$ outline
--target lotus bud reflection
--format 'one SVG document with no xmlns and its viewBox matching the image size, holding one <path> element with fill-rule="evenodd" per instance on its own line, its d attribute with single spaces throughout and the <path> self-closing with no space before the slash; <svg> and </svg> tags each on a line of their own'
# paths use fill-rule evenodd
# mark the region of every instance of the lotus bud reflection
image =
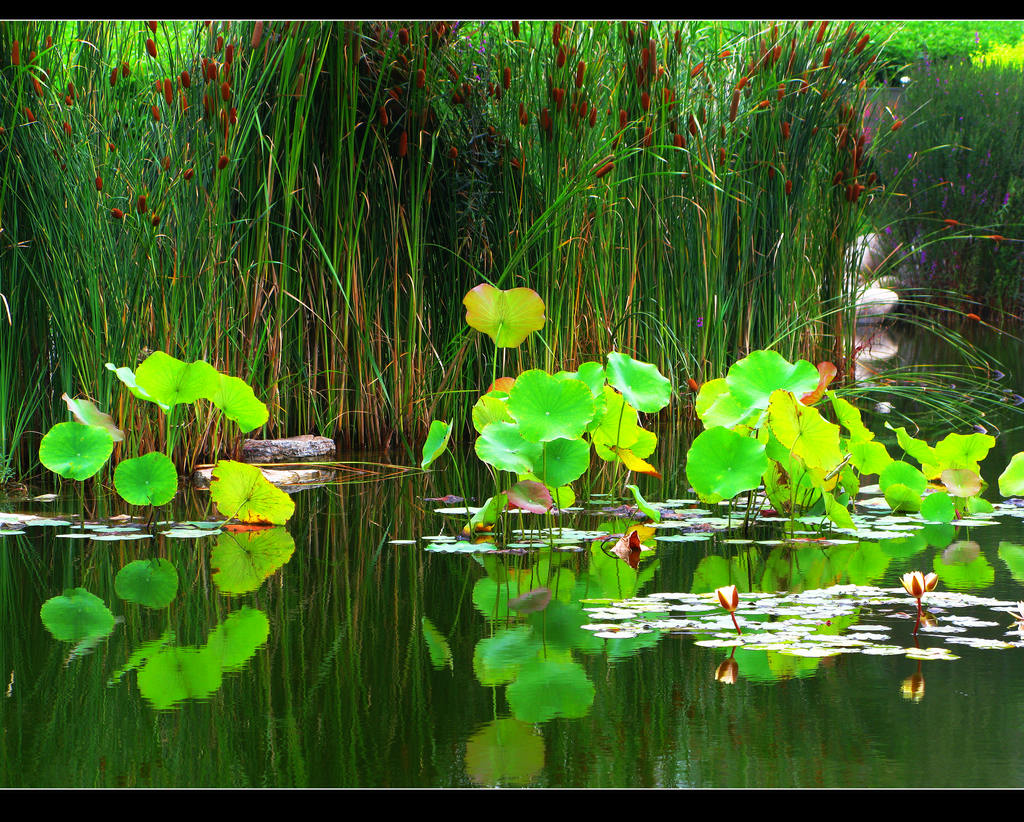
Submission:
<svg viewBox="0 0 1024 822">
<path fill-rule="evenodd" d="M 738 678 L 738 663 L 731 657 L 718 666 L 715 673 L 715 679 L 719 682 L 730 685 L 735 684 Z"/>
<path fill-rule="evenodd" d="M 738 634 L 742 634 L 734 613 L 739 604 L 739 595 L 737 587 L 734 585 L 718 588 L 715 593 L 721 606 L 730 613 L 735 627 Z"/>
<path fill-rule="evenodd" d="M 915 702 L 919 702 L 923 699 L 925 691 L 925 681 L 923 676 L 919 673 L 915 673 L 903 681 L 901 685 L 901 692 L 904 699 L 911 700 Z"/>
</svg>

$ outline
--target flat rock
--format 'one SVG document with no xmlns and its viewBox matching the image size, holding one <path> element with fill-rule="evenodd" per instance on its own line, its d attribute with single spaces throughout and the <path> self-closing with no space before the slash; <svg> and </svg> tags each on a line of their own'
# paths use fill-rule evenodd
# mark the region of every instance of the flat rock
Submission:
<svg viewBox="0 0 1024 822">
<path fill-rule="evenodd" d="M 275 470 L 264 468 L 260 468 L 261 473 L 269 482 L 287 492 L 291 493 L 331 481 L 335 478 L 335 471 L 321 468 Z M 212 467 L 197 469 L 191 476 L 193 487 L 200 489 L 208 489 L 212 480 Z"/>
<path fill-rule="evenodd" d="M 326 437 L 311 435 L 302 435 L 283 439 L 260 440 L 246 439 L 242 445 L 242 460 L 251 463 L 282 462 L 303 459 L 333 457 L 335 453 L 335 445 L 333 440 Z"/>
</svg>

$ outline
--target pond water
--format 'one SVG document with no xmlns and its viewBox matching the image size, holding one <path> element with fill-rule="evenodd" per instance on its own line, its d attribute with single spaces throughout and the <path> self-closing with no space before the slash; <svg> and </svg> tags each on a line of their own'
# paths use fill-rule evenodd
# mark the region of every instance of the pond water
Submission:
<svg viewBox="0 0 1024 822">
<path fill-rule="evenodd" d="M 1024 786 L 1024 642 L 1013 615 L 1024 596 L 1024 509 L 1010 503 L 981 518 L 924 527 L 918 516 L 891 516 L 870 490 L 860 500 L 857 534 L 822 530 L 817 522 L 768 522 L 743 533 L 741 513 L 688 500 L 682 467 L 685 444 L 665 437 L 657 453 L 665 478 L 640 484 L 644 497 L 661 505 L 665 517 L 633 568 L 595 540 L 626 531 L 632 512 L 607 494 L 616 484 L 603 476 L 538 544 L 530 544 L 545 515 L 512 516 L 498 554 L 456 550 L 462 502 L 439 498 L 487 488 L 482 473 L 459 476 L 450 454 L 432 473 L 346 475 L 346 482 L 296 493 L 297 511 L 286 527 L 258 533 L 210 530 L 204 492 L 193 492 L 173 513 L 174 525 L 112 519 L 118 508 L 85 511 L 80 500 L 0 500 L 0 606 L 3 610 L 0 785 L 8 786 L 537 786 L 541 787 Z M 939 589 L 924 596 L 925 617 L 915 637 L 916 605 L 899 584 L 902 573 L 936 571 Z M 989 500 L 1000 502 L 993 480 L 1024 441 L 1012 430 L 985 464 Z M 105 619 L 113 617 L 102 638 L 76 642 L 56 638 L 74 620 Z M 728 583 L 739 586 L 741 638 L 711 592 Z"/>
</svg>

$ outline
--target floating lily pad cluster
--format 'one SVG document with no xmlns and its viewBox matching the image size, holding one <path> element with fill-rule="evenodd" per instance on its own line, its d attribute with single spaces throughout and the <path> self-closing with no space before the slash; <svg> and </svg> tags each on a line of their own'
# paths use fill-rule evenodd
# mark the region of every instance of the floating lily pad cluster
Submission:
<svg viewBox="0 0 1024 822">
<path fill-rule="evenodd" d="M 167 415 L 178 405 L 208 401 L 246 433 L 268 422 L 267 406 L 257 399 L 252 388 L 241 379 L 221 373 L 204 361 L 183 362 L 163 352 L 153 352 L 133 373 L 129 367 L 107 366 L 136 398 L 155 403 Z M 114 443 L 123 441 L 124 437 L 111 418 L 86 399 L 72 399 L 65 394 L 64 399 L 77 422 L 58 423 L 44 436 L 40 446 L 40 462 L 64 478 L 83 480 L 95 475 L 111 456 Z M 282 524 L 291 516 L 295 505 L 286 494 L 267 482 L 257 468 L 222 459 L 214 468 L 211 495 L 223 515 L 247 522 Z M 114 472 L 114 488 L 130 505 L 159 506 L 170 502 L 177 490 L 177 472 L 170 458 L 161 452 L 152 452 L 120 461 Z"/>
<path fill-rule="evenodd" d="M 734 614 L 743 632 L 738 635 L 728 612 L 722 608 L 715 594 L 659 593 L 587 609 L 592 622 L 581 627 L 607 639 L 630 638 L 650 631 L 699 635 L 696 644 L 711 647 L 736 647 L 798 656 L 821 657 L 848 653 L 904 655 L 911 658 L 953 660 L 958 658 L 948 645 L 992 649 L 1024 648 L 1020 616 L 1014 609 L 1019 604 L 953 592 L 928 592 L 926 610 L 932 612 L 922 626 L 920 635 L 937 643 L 924 648 L 912 643 L 908 609 L 913 603 L 901 589 L 884 589 L 867 586 L 845 585 L 790 594 L 744 593 Z"/>
<path fill-rule="evenodd" d="M 527 370 L 517 377 L 497 379 L 472 408 L 472 422 L 479 435 L 474 448 L 480 459 L 498 471 L 515 474 L 518 481 L 485 502 L 470 522 L 469 533 L 490 529 L 501 512 L 509 508 L 537 512 L 570 507 L 576 499 L 571 484 L 587 473 L 593 451 L 600 459 L 624 465 L 628 470 L 661 476 L 647 460 L 657 447 L 657 434 L 642 427 L 639 413 L 655 413 L 668 405 L 672 384 L 653 366 L 619 352 L 610 352 L 604 362 L 583 362 L 576 371 L 551 373 L 538 369 Z M 543 302 L 533 290 L 522 288 L 504 291 L 482 284 L 466 295 L 467 323 L 492 337 L 497 347 L 515 347 L 543 325 Z M 434 420 L 423 450 L 422 467 L 427 468 L 445 449 L 452 424 Z"/>
</svg>

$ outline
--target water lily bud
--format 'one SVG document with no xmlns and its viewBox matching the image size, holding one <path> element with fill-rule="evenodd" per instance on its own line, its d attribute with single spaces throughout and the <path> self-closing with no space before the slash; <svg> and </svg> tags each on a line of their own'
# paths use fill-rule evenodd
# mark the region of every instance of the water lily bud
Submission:
<svg viewBox="0 0 1024 822">
<path fill-rule="evenodd" d="M 737 609 L 739 602 L 739 596 L 737 587 L 734 585 L 720 588 L 715 592 L 722 607 L 731 613 Z"/>
</svg>

